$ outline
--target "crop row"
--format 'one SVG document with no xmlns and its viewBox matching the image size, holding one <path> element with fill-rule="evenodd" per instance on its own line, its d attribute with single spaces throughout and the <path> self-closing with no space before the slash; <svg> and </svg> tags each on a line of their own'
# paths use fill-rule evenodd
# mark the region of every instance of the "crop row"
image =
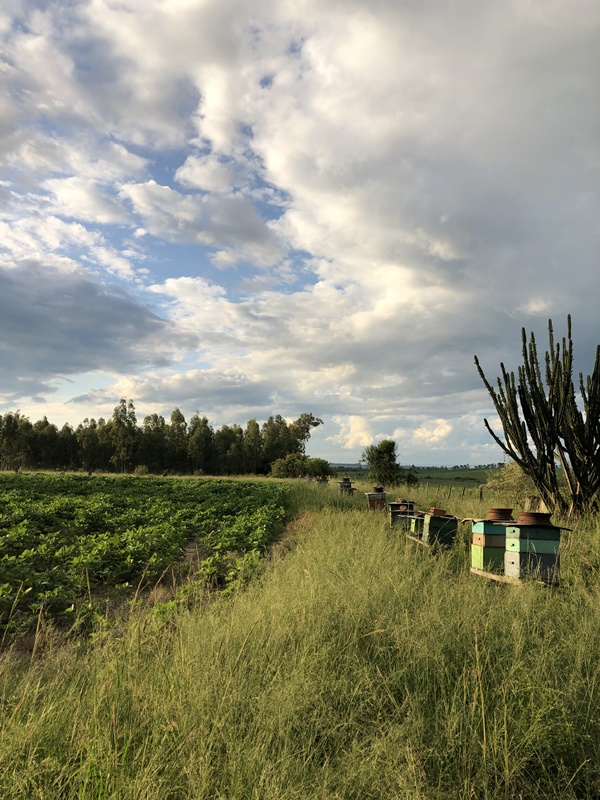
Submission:
<svg viewBox="0 0 600 800">
<path fill-rule="evenodd" d="M 193 542 L 202 556 L 198 568 L 206 580 L 221 586 L 236 579 L 236 567 L 249 559 L 256 561 L 278 536 L 285 520 L 286 487 L 282 484 L 220 480 L 6 474 L 0 475 L 0 626 L 19 629 L 31 624 L 40 611 L 54 618 L 68 619 L 95 605 L 95 598 L 109 590 L 127 592 L 132 586 L 153 585 L 172 565 L 179 563 L 186 545 Z"/>
</svg>

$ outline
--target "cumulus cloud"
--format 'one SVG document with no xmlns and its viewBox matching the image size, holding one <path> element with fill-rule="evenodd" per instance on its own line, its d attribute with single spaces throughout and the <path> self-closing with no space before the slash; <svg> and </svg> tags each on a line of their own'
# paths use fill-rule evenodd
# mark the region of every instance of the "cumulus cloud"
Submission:
<svg viewBox="0 0 600 800">
<path fill-rule="evenodd" d="M 140 215 L 148 231 L 160 238 L 177 243 L 195 243 L 212 247 L 227 247 L 241 259 L 249 260 L 254 264 L 267 266 L 277 261 L 282 255 L 282 251 L 270 230 L 251 204 L 242 197 L 184 195 L 167 186 L 162 186 L 151 180 L 144 184 L 126 184 L 122 190 L 123 196 L 129 199 L 136 213 Z"/>
<path fill-rule="evenodd" d="M 420 426 L 414 431 L 414 438 L 423 440 L 428 444 L 436 444 L 447 438 L 452 431 L 452 426 L 446 419 L 437 419 L 432 423 L 427 423 Z"/>
<path fill-rule="evenodd" d="M 169 322 L 150 312 L 121 290 L 94 282 L 80 272 L 69 268 L 58 269 L 34 262 L 26 262 L 12 269 L 0 269 L 0 370 L 3 404 L 13 403 L 32 395 L 56 392 L 55 381 L 85 372 L 104 371 L 115 374 L 168 364 L 170 351 L 177 347 L 178 334 Z M 184 343 L 189 347 L 195 342 L 188 333 Z"/>
<path fill-rule="evenodd" d="M 519 361 L 521 324 L 544 340 L 545 317 L 553 315 L 558 331 L 569 311 L 586 358 L 598 339 L 596 306 L 600 167 L 596 76 L 600 70 L 600 8 L 591 0 L 511 0 L 501 7 L 472 0 L 410 3 L 299 0 L 292 4 L 250 0 L 186 2 L 85 0 L 66 4 L 53 1 L 42 4 L 13 3 L 0 19 L 0 162 L 2 166 L 0 255 L 8 318 L 22 336 L 20 367 L 6 372 L 4 385 L 10 397 L 36 393 L 58 408 L 53 375 L 86 375 L 86 367 L 126 376 L 78 393 L 77 409 L 128 390 L 150 407 L 202 398 L 216 421 L 275 411 L 292 416 L 308 408 L 326 419 L 331 430 L 314 434 L 324 452 L 355 453 L 381 435 L 396 436 L 412 460 L 491 460 L 480 418 L 491 411 L 471 359 L 476 352 L 488 373 Z M 36 354 L 43 327 L 48 326 L 44 371 Z M 116 346 L 118 330 L 128 331 L 136 345 Z M 71 334 L 86 356 L 64 345 Z M 87 337 L 84 316 L 97 333 Z"/>
</svg>

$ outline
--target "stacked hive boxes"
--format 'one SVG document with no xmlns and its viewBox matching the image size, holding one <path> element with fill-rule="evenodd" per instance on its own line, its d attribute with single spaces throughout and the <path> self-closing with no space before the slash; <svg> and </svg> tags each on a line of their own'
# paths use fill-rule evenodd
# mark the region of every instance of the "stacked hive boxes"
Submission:
<svg viewBox="0 0 600 800">
<path fill-rule="evenodd" d="M 547 582 L 558 582 L 560 562 L 559 550 L 561 529 L 549 523 L 550 514 L 519 513 L 517 522 L 505 516 L 510 516 L 511 509 L 489 509 L 487 520 L 472 520 L 471 566 L 474 569 L 516 578 L 534 577 Z"/>
<path fill-rule="evenodd" d="M 472 521 L 471 565 L 476 569 L 501 573 L 504 569 L 506 542 L 506 527 L 500 523 L 486 520 Z"/>
<path fill-rule="evenodd" d="M 559 552 L 561 528 L 549 524 L 549 517 L 547 523 L 527 522 L 523 524 L 520 514 L 518 524 L 506 527 L 506 546 L 504 571 L 507 576 L 516 578 L 533 577 L 548 583 L 555 583 L 559 581 L 560 563 L 560 556 Z"/>
<path fill-rule="evenodd" d="M 388 507 L 390 518 L 390 523 L 392 526 L 397 525 L 405 529 L 409 529 L 413 520 L 414 508 L 414 502 L 402 499 L 398 499 L 398 500 L 388 503 Z"/>
</svg>

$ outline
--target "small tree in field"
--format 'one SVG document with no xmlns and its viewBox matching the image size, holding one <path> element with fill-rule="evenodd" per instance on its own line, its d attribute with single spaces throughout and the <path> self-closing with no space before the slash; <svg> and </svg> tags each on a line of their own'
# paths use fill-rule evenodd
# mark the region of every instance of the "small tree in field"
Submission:
<svg viewBox="0 0 600 800">
<path fill-rule="evenodd" d="M 386 439 L 376 444 L 370 445 L 366 447 L 360 460 L 367 465 L 367 474 L 369 478 L 379 485 L 386 486 L 396 486 L 402 482 L 404 475 L 403 471 L 397 461 L 396 441 Z"/>
<path fill-rule="evenodd" d="M 552 320 L 548 322 L 549 348 L 545 354 L 543 378 L 533 333 L 528 337 L 522 328 L 522 345 L 523 365 L 518 368 L 517 376 L 500 365 L 501 375 L 497 380 L 497 390 L 488 382 L 475 355 L 476 367 L 493 401 L 503 428 L 504 441 L 494 432 L 486 419 L 485 426 L 506 455 L 515 461 L 532 481 L 547 506 L 558 513 L 578 513 L 595 507 L 600 489 L 600 345 L 597 346 L 593 372 L 584 379 L 580 372 L 578 382 L 579 398 L 573 382 L 573 345 L 571 337 L 571 319 L 569 315 L 567 335 L 560 344 L 554 342 Z"/>
</svg>

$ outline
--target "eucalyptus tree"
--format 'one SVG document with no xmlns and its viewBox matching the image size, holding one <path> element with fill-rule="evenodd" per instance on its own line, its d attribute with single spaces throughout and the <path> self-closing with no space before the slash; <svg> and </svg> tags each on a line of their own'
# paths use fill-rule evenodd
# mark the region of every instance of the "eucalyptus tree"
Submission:
<svg viewBox="0 0 600 800">
<path fill-rule="evenodd" d="M 244 444 L 245 472 L 256 474 L 261 472 L 261 462 L 263 446 L 263 439 L 259 423 L 254 419 L 250 419 L 247 423 L 243 438 Z"/>
<path fill-rule="evenodd" d="M 170 418 L 170 424 L 166 426 L 167 465 L 169 470 L 180 473 L 186 473 L 188 465 L 188 429 L 185 417 L 177 406 L 173 411 Z"/>
<path fill-rule="evenodd" d="M 573 344 L 571 336 L 571 318 L 569 314 L 567 321 L 567 337 L 555 343 L 552 321 L 548 322 L 549 347 L 545 354 L 542 369 L 533 332 L 528 336 L 522 328 L 522 364 L 515 375 L 500 364 L 501 376 L 496 379 L 497 389 L 489 383 L 475 355 L 475 365 L 492 399 L 503 429 L 504 439 L 496 434 L 486 418 L 483 424 L 504 453 L 514 460 L 531 479 L 544 502 L 556 513 L 578 513 L 595 507 L 600 489 L 600 345 L 597 346 L 592 374 L 585 377 L 579 373 L 576 391 L 573 375 Z"/>
<path fill-rule="evenodd" d="M 111 462 L 120 472 L 129 472 L 135 464 L 135 456 L 139 445 L 140 431 L 137 425 L 134 403 L 131 401 L 127 402 L 125 398 L 121 398 L 119 405 L 114 408 L 113 414 L 109 424 L 112 449 Z"/>
<path fill-rule="evenodd" d="M 239 424 L 224 425 L 215 432 L 214 439 L 215 467 L 216 474 L 240 474 L 244 472 L 244 437 L 243 430 Z"/>
<path fill-rule="evenodd" d="M 42 419 L 35 422 L 32 427 L 31 451 L 32 467 L 39 469 L 51 469 L 59 466 L 59 432 L 57 426 L 49 422 L 45 415 Z"/>
<path fill-rule="evenodd" d="M 103 467 L 106 460 L 103 448 L 101 444 L 98 428 L 98 424 L 95 419 L 86 417 L 79 425 L 76 430 L 75 434 L 78 444 L 81 461 L 84 470 L 90 472 Z"/>
<path fill-rule="evenodd" d="M 201 417 L 197 412 L 190 418 L 189 429 L 188 454 L 192 470 L 199 473 L 212 474 L 214 467 L 215 456 L 214 431 L 206 416 Z"/>
<path fill-rule="evenodd" d="M 138 460 L 141 465 L 145 465 L 151 473 L 161 473 L 165 470 L 167 462 L 167 456 L 166 425 L 164 417 L 156 413 L 144 417 L 141 434 Z"/>
<path fill-rule="evenodd" d="M 33 427 L 28 418 L 17 411 L 13 412 L 7 412 L 4 416 L 0 416 L 0 468 L 16 470 L 28 466 L 31 456 L 31 444 Z"/>
</svg>

